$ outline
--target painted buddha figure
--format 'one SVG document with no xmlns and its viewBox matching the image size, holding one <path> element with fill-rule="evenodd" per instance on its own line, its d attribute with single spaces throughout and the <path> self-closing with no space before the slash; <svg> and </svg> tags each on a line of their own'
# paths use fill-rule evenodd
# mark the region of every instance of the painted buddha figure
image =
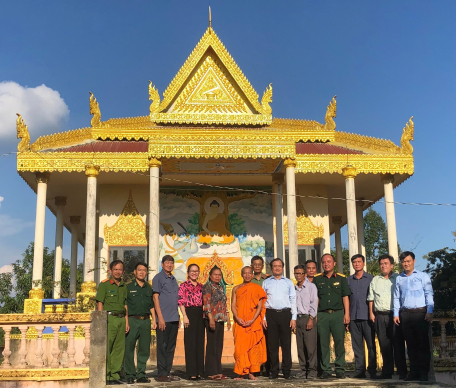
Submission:
<svg viewBox="0 0 456 388">
<path fill-rule="evenodd" d="M 226 227 L 227 220 L 225 214 L 220 211 L 220 205 L 218 201 L 214 199 L 210 204 L 210 209 L 207 213 L 203 221 L 202 227 L 203 231 L 199 234 L 198 239 L 198 243 L 204 243 L 209 244 L 212 242 L 222 244 L 228 244 L 234 242 L 234 236 Z"/>
</svg>

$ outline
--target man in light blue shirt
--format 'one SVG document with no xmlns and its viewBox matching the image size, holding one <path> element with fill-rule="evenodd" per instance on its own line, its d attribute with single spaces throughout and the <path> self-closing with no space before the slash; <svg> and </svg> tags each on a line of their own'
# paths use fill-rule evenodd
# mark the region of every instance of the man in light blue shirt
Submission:
<svg viewBox="0 0 456 388">
<path fill-rule="evenodd" d="M 279 368 L 279 344 L 282 350 L 282 371 L 285 379 L 290 378 L 292 365 L 291 350 L 291 332 L 295 330 L 297 314 L 296 297 L 296 293 L 293 282 L 283 276 L 284 262 L 280 259 L 276 258 L 270 262 L 272 272 L 272 276 L 264 280 L 262 286 L 267 295 L 267 300 L 265 304 L 266 310 L 266 316 L 263 325 L 267 332 L 268 351 L 270 362 L 270 379 L 277 379 Z"/>
<path fill-rule="evenodd" d="M 430 367 L 431 355 L 431 349 L 429 335 L 430 325 L 432 321 L 432 317 L 434 305 L 432 284 L 429 275 L 423 272 L 414 269 L 415 263 L 415 256 L 413 252 L 405 251 L 399 257 L 404 270 L 396 279 L 396 284 L 394 294 L 394 323 L 401 326 L 406 343 L 410 364 L 410 374 L 404 379 L 407 381 L 415 380 L 428 381 L 428 375 Z"/>
</svg>

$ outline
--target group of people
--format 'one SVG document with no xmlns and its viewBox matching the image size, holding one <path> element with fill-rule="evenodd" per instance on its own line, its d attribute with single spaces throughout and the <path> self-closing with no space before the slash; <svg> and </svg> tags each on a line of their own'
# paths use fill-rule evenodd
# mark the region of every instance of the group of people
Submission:
<svg viewBox="0 0 456 388">
<path fill-rule="evenodd" d="M 284 263 L 279 257 L 270 261 L 271 275 L 263 274 L 264 259 L 258 255 L 251 258 L 251 266 L 242 267 L 243 282 L 232 289 L 231 310 L 233 319 L 234 353 L 236 379 L 256 379 L 263 365 L 270 379 L 278 379 L 280 368 L 285 379 L 292 377 L 292 333 L 296 334 L 297 351 L 301 372 L 297 376 L 309 379 L 334 377 L 330 362 L 330 335 L 334 341 L 336 378 L 345 378 L 345 330 L 350 331 L 355 360 L 355 378 L 366 378 L 366 371 L 371 378 L 392 379 L 395 363 L 400 379 L 427 381 L 430 367 L 431 351 L 429 335 L 434 303 L 432 286 L 428 274 L 415 270 L 415 255 L 407 250 L 399 256 L 404 270 L 401 274 L 393 272 L 394 258 L 386 254 L 378 259 L 381 274 L 374 277 L 364 271 L 365 259 L 360 253 L 351 258 L 354 274 L 347 277 L 335 271 L 335 258 L 329 254 L 324 254 L 321 259 L 322 273 L 317 274 L 316 262 L 310 260 L 293 268 L 296 284 L 284 276 Z M 108 311 L 107 385 L 150 381 L 145 372 L 146 364 L 150 354 L 151 329 L 156 329 L 157 369 L 157 382 L 178 381 L 179 377 L 171 374 L 178 330 L 180 325 L 179 308 L 183 321 L 186 371 L 189 380 L 224 380 L 229 378 L 221 372 L 225 325 L 230 331 L 231 323 L 227 300 L 226 286 L 221 269 L 215 266 L 211 270 L 206 284 L 199 283 L 200 267 L 196 264 L 190 264 L 187 269 L 187 280 L 179 285 L 173 275 L 174 261 L 172 256 L 167 255 L 162 258 L 162 270 L 153 278 L 152 287 L 146 281 L 148 269 L 146 263 L 138 263 L 134 271 L 135 279 L 127 285 L 121 281 L 124 270 L 122 261 L 117 260 L 110 263 L 111 279 L 100 284 L 96 297 L 98 310 Z M 382 373 L 377 377 L 375 332 L 377 335 L 383 360 Z M 410 366 L 408 374 L 405 356 L 406 343 Z M 119 377 L 123 362 L 126 379 Z M 366 368 L 364 341 L 367 345 L 368 361 Z M 133 361 L 137 344 L 137 366 Z M 279 366 L 279 348 L 282 355 L 282 362 Z"/>
</svg>

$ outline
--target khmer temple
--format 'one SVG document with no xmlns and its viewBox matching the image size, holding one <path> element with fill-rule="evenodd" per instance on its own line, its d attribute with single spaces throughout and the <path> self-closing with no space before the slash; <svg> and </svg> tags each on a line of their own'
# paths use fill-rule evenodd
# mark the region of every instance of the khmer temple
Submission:
<svg viewBox="0 0 456 388">
<path fill-rule="evenodd" d="M 56 222 L 54 299 L 61 298 L 60 282 L 63 244 L 71 244 L 71 295 L 94 296 L 98 283 L 107 278 L 109 263 L 115 259 L 123 259 L 128 273 L 138 261 L 148 262 L 150 280 L 161 269 L 160 260 L 167 253 L 175 258 L 175 276 L 180 281 L 186 279 L 186 267 L 193 262 L 199 264 L 203 282 L 212 266 L 220 266 L 229 287 L 241 282 L 240 270 L 254 255 L 284 258 L 287 272 L 293 278 L 292 267 L 309 259 L 317 261 L 322 254 L 330 251 L 330 235 L 335 234 L 338 270 L 342 271 L 342 245 L 347 244 L 351 255 L 364 252 L 363 211 L 380 199 L 385 198 L 389 252 L 398 260 L 393 190 L 413 174 L 414 166 L 412 142 L 414 130 L 412 119 L 396 132 L 401 144 L 336 129 L 337 97 L 328 96 L 328 104 L 314 114 L 322 120 L 277 118 L 273 114 L 273 85 L 266 83 L 261 97 L 228 52 L 210 24 L 198 43 L 166 89 L 162 92 L 153 85 L 154 74 L 145 74 L 144 88 L 149 90 L 150 109 L 142 117 L 103 118 L 103 102 L 90 93 L 89 100 L 91 119 L 87 127 L 40 137 L 32 143 L 26 124 L 19 114 L 17 120 L 18 151 L 17 172 L 37 195 L 33 275 L 33 285 L 21 319 L 45 315 L 42 304 L 44 294 L 41 287 L 45 222 Z M 82 290 L 76 289 L 78 243 L 84 247 L 84 269 Z M 346 224 L 348 228 L 348 241 L 342 243 L 340 230 Z M 63 227 L 71 232 L 71 241 L 63 241 Z M 55 220 L 45 219 L 46 206 L 56 216 Z M 70 320 L 71 312 L 64 313 L 62 305 L 60 312 Z M 70 367 L 79 364 L 70 356 Z M 48 311 L 55 321 L 57 311 Z M 274 99 L 286 99 L 277 94 Z"/>
</svg>

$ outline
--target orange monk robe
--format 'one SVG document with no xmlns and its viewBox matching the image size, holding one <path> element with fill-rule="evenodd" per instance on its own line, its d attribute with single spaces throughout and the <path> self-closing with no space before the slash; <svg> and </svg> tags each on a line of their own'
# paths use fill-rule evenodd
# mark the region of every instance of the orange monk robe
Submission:
<svg viewBox="0 0 456 388">
<path fill-rule="evenodd" d="M 238 317 L 246 321 L 253 319 L 260 300 L 263 300 L 263 308 L 260 314 L 252 325 L 248 327 L 243 327 L 234 322 L 233 330 L 235 345 L 235 350 L 234 355 L 235 361 L 234 372 L 240 375 L 259 372 L 262 364 L 267 361 L 266 344 L 262 324 L 265 312 L 265 307 L 264 303 L 267 298 L 266 294 L 262 287 L 253 283 L 250 283 L 238 288 L 236 292 L 236 307 Z"/>
</svg>

